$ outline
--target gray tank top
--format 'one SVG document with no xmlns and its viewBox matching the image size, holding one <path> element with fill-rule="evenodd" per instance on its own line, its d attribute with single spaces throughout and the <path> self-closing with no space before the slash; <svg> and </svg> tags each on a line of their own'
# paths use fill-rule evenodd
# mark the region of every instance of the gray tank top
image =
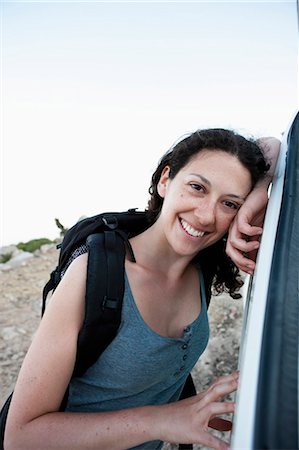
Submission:
<svg viewBox="0 0 299 450">
<path fill-rule="evenodd" d="M 209 336 L 209 330 L 203 277 L 200 271 L 201 300 L 201 311 L 197 319 L 184 329 L 182 337 L 178 338 L 171 338 L 162 336 L 152 330 L 144 321 L 138 310 L 131 291 L 127 276 L 125 276 L 125 289 L 122 312 L 122 318 L 118 333 L 112 342 L 100 356 L 94 365 L 90 367 L 82 377 L 75 378 L 71 381 L 68 402 L 66 410 L 74 412 L 100 412 L 117 410 L 147 405 L 157 405 L 177 401 L 179 397 L 187 377 L 207 345 Z M 134 449 L 151 450 L 160 449 L 163 444 L 159 441 L 154 441 L 142 444 Z"/>
</svg>

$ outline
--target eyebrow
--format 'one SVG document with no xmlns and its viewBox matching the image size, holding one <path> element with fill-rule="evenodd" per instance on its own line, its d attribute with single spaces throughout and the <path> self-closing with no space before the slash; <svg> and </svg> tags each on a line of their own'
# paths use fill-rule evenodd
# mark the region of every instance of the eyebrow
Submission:
<svg viewBox="0 0 299 450">
<path fill-rule="evenodd" d="M 211 186 L 211 182 L 203 176 L 199 174 L 193 173 L 192 173 L 189 175 L 195 176 L 199 178 L 205 183 L 209 186 Z M 245 201 L 245 198 L 239 195 L 235 194 L 226 194 L 230 197 L 238 199 Z"/>
</svg>

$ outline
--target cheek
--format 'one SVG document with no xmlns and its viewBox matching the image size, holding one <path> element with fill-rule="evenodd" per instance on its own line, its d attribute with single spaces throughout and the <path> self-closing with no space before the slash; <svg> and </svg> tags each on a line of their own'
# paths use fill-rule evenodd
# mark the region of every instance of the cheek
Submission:
<svg viewBox="0 0 299 450">
<path fill-rule="evenodd" d="M 218 222 L 219 229 L 223 231 L 227 231 L 229 228 L 235 217 L 237 213 L 236 211 L 236 213 L 228 215 L 226 214 L 221 215 Z"/>
<path fill-rule="evenodd" d="M 182 203 L 186 201 L 186 197 L 185 197 L 184 193 L 174 190 L 170 191 L 168 191 L 164 199 L 164 203 L 175 209 L 178 205 L 182 205 Z"/>
</svg>

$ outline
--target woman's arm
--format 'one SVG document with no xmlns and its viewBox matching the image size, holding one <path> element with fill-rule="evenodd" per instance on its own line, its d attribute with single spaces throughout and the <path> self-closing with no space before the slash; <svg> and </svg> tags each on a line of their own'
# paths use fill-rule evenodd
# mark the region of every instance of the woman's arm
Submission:
<svg viewBox="0 0 299 450">
<path fill-rule="evenodd" d="M 274 174 L 280 148 L 280 141 L 273 137 L 259 139 L 258 142 L 262 148 L 266 159 L 271 166 L 266 176 L 259 182 L 248 196 L 245 202 L 238 212 L 230 228 L 226 249 L 227 254 L 240 269 L 248 273 L 252 274 L 255 267 L 255 260 L 259 243 L 259 238 L 263 231 L 262 227 L 268 199 L 268 189 Z"/>
<path fill-rule="evenodd" d="M 150 440 L 164 440 L 174 442 L 195 442 L 207 445 L 211 448 L 222 450 L 227 448 L 226 444 L 208 433 L 208 422 L 219 414 L 234 412 L 234 404 L 230 402 L 219 402 L 222 397 L 234 391 L 237 386 L 237 374 L 218 379 L 207 391 L 189 399 L 167 405 L 157 406 L 149 406 L 105 413 L 81 413 L 59 412 L 61 402 L 73 371 L 76 355 L 77 337 L 83 321 L 84 309 L 87 255 L 82 255 L 73 262 L 51 298 L 41 323 L 23 363 L 16 385 L 7 420 L 4 446 L 5 450 L 66 449 L 79 450 L 96 449 L 126 449 Z"/>
<path fill-rule="evenodd" d="M 31 450 L 38 449 L 48 450 L 71 449 L 86 450 L 90 449 L 105 450 L 124 450 L 148 441 L 159 440 L 174 443 L 180 442 L 201 444 L 217 450 L 228 450 L 230 445 L 216 437 L 209 431 L 209 427 L 220 430 L 227 431 L 227 427 L 222 427 L 222 421 L 216 417 L 222 414 L 235 413 L 235 403 L 219 401 L 226 395 L 235 391 L 237 387 L 237 374 L 232 374 L 214 382 L 207 391 L 190 398 L 173 403 L 159 406 L 148 406 L 104 413 L 72 413 L 46 412 L 26 423 L 19 423 L 9 429 L 9 433 L 17 433 L 5 440 L 5 450 Z"/>
</svg>

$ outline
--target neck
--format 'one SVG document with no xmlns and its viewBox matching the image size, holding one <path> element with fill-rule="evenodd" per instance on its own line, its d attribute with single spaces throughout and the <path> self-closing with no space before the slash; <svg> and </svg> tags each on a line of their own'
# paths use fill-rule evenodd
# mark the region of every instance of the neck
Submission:
<svg viewBox="0 0 299 450">
<path fill-rule="evenodd" d="M 159 231 L 158 227 L 154 224 L 142 233 L 131 239 L 130 240 L 136 260 L 139 265 L 152 272 L 159 273 L 169 278 L 179 278 L 184 274 L 192 259 L 191 257 L 187 257 L 181 256 L 174 252 L 172 248 L 171 248 L 163 235 Z"/>
</svg>

